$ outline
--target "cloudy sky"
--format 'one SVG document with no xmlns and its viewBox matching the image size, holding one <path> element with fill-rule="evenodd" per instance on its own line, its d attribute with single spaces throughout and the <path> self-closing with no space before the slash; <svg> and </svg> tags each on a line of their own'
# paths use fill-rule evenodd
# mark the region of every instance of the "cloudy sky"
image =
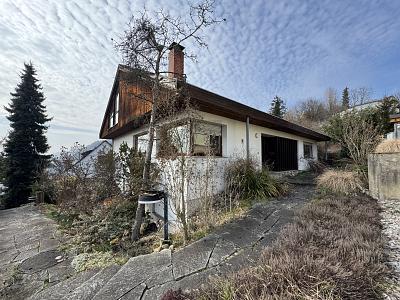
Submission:
<svg viewBox="0 0 400 300">
<path fill-rule="evenodd" d="M 346 87 L 372 87 L 375 97 L 400 91 L 400 1 L 388 0 L 286 0 L 248 0 L 222 0 L 217 2 L 217 14 L 228 20 L 207 33 L 208 49 L 198 52 L 198 63 L 186 62 L 186 71 L 189 82 L 265 111 L 273 95 L 278 94 L 291 106 L 308 97 L 322 98 L 327 87 L 332 87 L 341 90 Z M 19 74 L 24 62 L 33 61 L 44 89 L 49 116 L 53 117 L 48 134 L 53 153 L 62 145 L 69 146 L 75 141 L 87 144 L 97 139 L 101 122 L 120 57 L 113 47 L 111 39 L 120 36 L 131 16 L 145 5 L 148 10 L 163 8 L 174 14 L 181 14 L 185 1 L 78 0 L 0 0 L 0 136 L 6 136 L 9 127 L 3 107 L 11 100 L 9 95 L 19 81 Z"/>
</svg>

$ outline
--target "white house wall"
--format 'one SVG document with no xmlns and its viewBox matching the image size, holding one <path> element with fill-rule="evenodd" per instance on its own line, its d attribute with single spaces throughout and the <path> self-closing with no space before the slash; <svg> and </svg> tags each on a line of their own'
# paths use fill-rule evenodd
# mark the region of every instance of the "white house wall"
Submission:
<svg viewBox="0 0 400 300">
<path fill-rule="evenodd" d="M 119 149 L 123 142 L 125 142 L 131 149 L 134 145 L 134 137 L 138 135 L 141 135 L 147 132 L 148 129 L 145 127 L 137 129 L 136 129 L 117 137 L 113 139 L 113 143 L 112 144 L 114 153 L 115 152 L 119 152 Z M 156 152 L 157 146 L 155 141 L 153 145 L 152 157 L 156 157 Z M 145 138 L 147 137 L 142 137 Z"/>
<path fill-rule="evenodd" d="M 185 189 L 186 207 L 188 213 L 191 214 L 200 206 L 206 193 L 216 194 L 224 190 L 224 177 L 225 169 L 231 160 L 241 157 L 246 157 L 246 123 L 239 121 L 203 112 L 199 112 L 200 118 L 204 121 L 223 125 L 222 130 L 222 157 L 209 158 L 203 157 L 194 157 L 190 158 L 191 166 L 191 174 L 186 179 Z M 262 167 L 261 146 L 261 136 L 262 134 L 297 140 L 298 170 L 305 170 L 308 168 L 307 161 L 303 159 L 303 142 L 312 143 L 313 155 L 314 159 L 317 159 L 317 146 L 315 141 L 292 134 L 255 125 L 250 124 L 249 132 L 250 154 L 258 163 L 259 167 Z M 171 193 L 170 200 L 169 218 L 172 223 L 176 223 L 173 188 L 166 178 L 177 172 L 169 169 L 177 165 L 173 163 L 163 169 L 164 175 L 163 183 Z M 134 136 L 146 132 L 148 128 L 141 128 L 129 132 L 114 139 L 113 142 L 113 150 L 118 151 L 121 144 L 125 141 L 130 148 L 134 145 Z M 159 215 L 163 216 L 163 206 L 161 202 L 160 204 L 149 206 L 147 209 L 154 211 Z M 153 157 L 156 162 L 155 153 L 157 146 L 154 142 L 154 148 Z M 207 183 L 204 178 L 208 178 Z"/>
<path fill-rule="evenodd" d="M 249 133 L 250 155 L 258 162 L 260 167 L 262 165 L 261 148 L 261 136 L 262 134 L 275 136 L 285 138 L 292 139 L 297 141 L 298 155 L 298 170 L 306 170 L 308 166 L 307 162 L 304 158 L 303 147 L 303 143 L 307 142 L 312 144 L 313 152 L 313 156 L 316 161 L 317 157 L 317 146 L 315 141 L 292 134 L 256 125 L 250 124 Z M 204 121 L 206 121 L 221 124 L 226 128 L 226 136 L 223 136 L 223 141 L 225 137 L 226 145 L 223 144 L 223 156 L 228 157 L 245 157 L 246 153 L 246 123 L 239 121 L 211 114 L 202 112 L 201 115 Z"/>
</svg>

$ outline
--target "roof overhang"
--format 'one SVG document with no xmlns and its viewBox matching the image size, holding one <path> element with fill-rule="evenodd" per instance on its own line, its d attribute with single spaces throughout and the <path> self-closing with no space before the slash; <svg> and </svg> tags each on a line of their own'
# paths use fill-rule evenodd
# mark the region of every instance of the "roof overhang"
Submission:
<svg viewBox="0 0 400 300">
<path fill-rule="evenodd" d="M 251 124 L 257 125 L 285 132 L 290 133 L 317 141 L 326 141 L 330 140 L 330 137 L 312 130 L 293 123 L 258 110 L 240 103 L 203 89 L 190 84 L 188 84 L 190 96 L 194 101 L 198 110 L 245 122 L 248 116 Z"/>
</svg>

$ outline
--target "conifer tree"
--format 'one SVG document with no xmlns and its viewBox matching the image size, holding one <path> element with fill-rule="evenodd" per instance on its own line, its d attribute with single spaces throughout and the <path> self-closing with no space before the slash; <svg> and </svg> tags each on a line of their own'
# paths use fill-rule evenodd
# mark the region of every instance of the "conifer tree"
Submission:
<svg viewBox="0 0 400 300">
<path fill-rule="evenodd" d="M 271 103 L 270 113 L 275 116 L 280 117 L 278 118 L 283 118 L 286 112 L 286 107 L 284 102 L 280 97 L 276 96 L 275 96 Z"/>
<path fill-rule="evenodd" d="M 36 71 L 31 63 L 24 65 L 24 69 L 20 75 L 21 81 L 17 86 L 14 93 L 11 93 L 11 103 L 5 109 L 9 114 L 7 118 L 10 122 L 11 130 L 5 144 L 4 149 L 6 164 L 6 172 L 4 181 L 6 188 L 6 192 L 3 205 L 7 208 L 14 207 L 26 202 L 31 192 L 31 186 L 35 182 L 48 161 L 49 156 L 45 154 L 49 148 L 45 134 L 48 126 L 44 125 L 50 120 L 46 113 L 46 108 L 43 104 L 45 98 L 42 92 L 42 88 L 36 77 Z"/>
<path fill-rule="evenodd" d="M 343 91 L 342 96 L 342 107 L 343 109 L 347 109 L 350 108 L 350 103 L 349 90 L 347 86 Z"/>
<path fill-rule="evenodd" d="M 390 118 L 388 117 L 392 114 L 395 114 L 398 106 L 400 104 L 398 100 L 395 96 L 385 96 L 380 103 L 377 108 L 377 116 L 382 128 L 382 134 L 386 134 L 394 130 L 393 125 L 393 123 L 390 123 Z"/>
</svg>

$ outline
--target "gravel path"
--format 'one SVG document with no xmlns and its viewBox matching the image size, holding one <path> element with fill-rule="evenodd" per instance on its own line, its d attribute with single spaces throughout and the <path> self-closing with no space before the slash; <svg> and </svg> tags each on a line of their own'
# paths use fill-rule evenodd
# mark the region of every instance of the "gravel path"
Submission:
<svg viewBox="0 0 400 300">
<path fill-rule="evenodd" d="M 394 274 L 393 278 L 389 278 L 389 282 L 390 282 L 393 288 L 392 292 L 388 293 L 386 299 L 400 299 L 400 200 L 393 199 L 389 200 L 379 200 L 379 203 L 382 208 L 381 214 L 383 227 L 383 232 L 388 238 L 387 250 L 388 258 L 388 263 L 393 269 L 395 274 Z"/>
</svg>

